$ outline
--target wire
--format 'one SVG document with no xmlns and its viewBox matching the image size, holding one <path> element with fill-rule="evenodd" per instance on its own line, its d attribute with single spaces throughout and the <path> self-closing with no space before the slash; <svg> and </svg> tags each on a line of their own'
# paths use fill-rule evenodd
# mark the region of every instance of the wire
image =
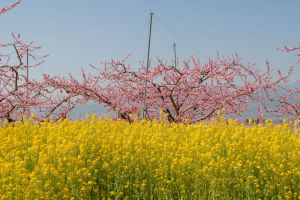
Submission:
<svg viewBox="0 0 300 200">
<path fill-rule="evenodd" d="M 191 52 L 190 48 L 191 49 L 195 52 L 199 54 L 201 56 L 206 56 L 204 52 L 201 51 L 189 42 L 180 34 L 171 27 L 160 18 L 156 15 L 154 17 L 156 18 L 157 22 L 161 24 L 162 27 L 166 29 L 169 33 L 176 37 L 180 39 L 183 43 L 182 47 L 183 47 L 190 53 L 192 53 L 192 54 L 189 55 L 191 55 L 194 53 Z"/>
<path fill-rule="evenodd" d="M 130 53 L 133 53 L 128 50 L 133 49 L 130 46 L 138 41 L 138 37 L 139 38 L 141 34 L 139 31 L 136 30 L 142 30 L 142 34 L 147 24 L 145 19 L 142 19 L 137 28 L 132 32 L 127 35 L 126 39 L 116 50 L 112 55 L 114 56 L 122 54 L 120 55 L 126 56 Z M 140 28 L 141 26 L 142 28 L 142 29 Z"/>
<path fill-rule="evenodd" d="M 135 56 L 138 60 L 139 62 L 140 57 L 143 57 L 143 60 L 146 55 L 147 54 L 143 52 L 142 56 L 141 54 L 140 56 L 139 53 L 141 49 L 146 50 L 146 42 L 147 42 L 145 34 L 147 25 L 149 24 L 145 23 L 145 26 L 144 26 L 142 31 L 138 38 L 137 39 L 133 48 L 132 49 L 133 56 Z"/>
</svg>

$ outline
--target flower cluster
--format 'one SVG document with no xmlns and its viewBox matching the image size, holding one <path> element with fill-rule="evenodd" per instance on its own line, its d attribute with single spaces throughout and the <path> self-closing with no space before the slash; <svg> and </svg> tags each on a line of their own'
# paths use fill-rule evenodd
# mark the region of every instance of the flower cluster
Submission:
<svg viewBox="0 0 300 200">
<path fill-rule="evenodd" d="M 233 120 L 220 120 L 214 119 L 209 123 L 201 123 L 196 125 L 168 123 L 165 119 L 150 121 L 143 120 L 130 123 L 122 121 L 114 121 L 107 118 L 102 119 L 94 115 L 80 121 L 72 121 L 65 119 L 58 122 L 51 121 L 38 122 L 31 119 L 13 123 L 1 122 L 0 135 L 0 199 L 279 199 L 298 199 L 300 188 L 300 137 L 294 134 L 293 129 L 289 124 L 274 125 L 268 120 L 265 125 L 249 125 L 239 124 Z"/>
</svg>

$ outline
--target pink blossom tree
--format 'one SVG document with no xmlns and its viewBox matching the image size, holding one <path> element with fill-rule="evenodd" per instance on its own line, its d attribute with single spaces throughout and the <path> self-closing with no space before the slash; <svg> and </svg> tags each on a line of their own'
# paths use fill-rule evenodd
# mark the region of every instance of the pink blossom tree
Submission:
<svg viewBox="0 0 300 200">
<path fill-rule="evenodd" d="M 297 58 L 296 62 L 291 66 L 289 71 L 284 77 L 280 71 L 278 71 L 279 77 L 278 81 L 277 81 L 273 83 L 274 85 L 271 90 L 267 90 L 265 91 L 267 99 L 266 104 L 265 102 L 264 107 L 267 112 L 275 114 L 275 116 L 282 116 L 283 114 L 287 115 L 291 115 L 295 117 L 299 116 L 300 114 L 300 79 L 296 80 L 296 83 L 299 83 L 298 85 L 293 88 L 287 86 L 288 80 L 287 78 L 292 74 L 293 70 L 300 62 L 300 54 L 298 53 L 294 53 Z M 277 49 L 285 53 L 287 53 L 296 52 L 300 50 L 300 46 L 292 48 L 289 48 L 285 46 L 284 49 Z M 271 105 L 271 104 L 275 104 L 276 105 Z"/>
<path fill-rule="evenodd" d="M 28 116 L 35 112 L 38 120 L 52 116 L 56 119 L 66 115 L 74 106 L 68 97 L 68 95 L 64 93 L 60 93 L 57 89 L 51 90 L 44 87 L 45 83 L 42 81 L 29 80 L 27 70 L 33 68 L 40 66 L 48 55 L 38 57 L 34 53 L 42 47 L 38 46 L 34 46 L 34 42 L 27 43 L 20 41 L 20 34 L 16 35 L 12 33 L 13 43 L 1 44 L 0 45 L 1 54 L 0 52 L 0 120 L 7 120 L 10 122 L 18 120 L 22 120 L 23 115 Z M 0 15 L 10 10 L 20 3 L 22 1 L 17 1 L 8 7 L 0 9 Z M 30 58 L 30 66 L 26 62 L 26 58 Z"/>
<path fill-rule="evenodd" d="M 21 3 L 21 0 L 19 0 L 13 3 L 9 6 L 8 7 L 0 8 L 0 15 L 1 15 L 12 9 L 17 6 L 17 5 Z"/>
<path fill-rule="evenodd" d="M 32 112 L 37 114 L 37 119 L 41 120 L 50 116 L 51 115 L 56 117 L 54 118 L 59 118 L 61 114 L 69 111 L 72 107 L 65 94 L 61 94 L 55 90 L 49 90 L 44 87 L 44 82 L 42 81 L 29 80 L 29 79 L 26 73 L 28 69 L 35 68 L 44 63 L 44 59 L 49 55 L 38 57 L 33 54 L 42 47 L 38 46 L 34 46 L 34 42 L 25 43 L 20 40 L 20 35 L 15 36 L 13 33 L 13 43 L 7 44 L 0 44 L 0 49 L 6 49 L 7 54 L 0 54 L 0 119 L 11 121 L 22 120 L 23 115 L 29 116 Z M 30 58 L 31 64 L 27 66 L 26 62 L 27 56 Z"/>
<path fill-rule="evenodd" d="M 292 73 L 294 68 L 299 64 L 299 60 L 291 67 L 286 75 L 282 75 L 279 70 L 279 79 L 273 80 L 268 62 L 266 72 L 262 72 L 249 64 L 243 64 L 237 54 L 229 58 L 219 57 L 215 60 L 209 60 L 207 64 L 201 65 L 199 60 L 192 57 L 180 66 L 173 66 L 162 60 L 158 59 L 158 65 L 150 65 L 147 73 L 142 62 L 139 70 L 133 70 L 130 65 L 126 64 L 126 59 L 119 61 L 114 60 L 104 63 L 104 69 L 96 74 L 82 72 L 84 80 L 78 81 L 70 74 L 68 78 L 64 77 L 52 76 L 45 74 L 42 81 L 29 80 L 24 74 L 25 69 L 36 67 L 41 64 L 46 56 L 38 57 L 34 56 L 34 51 L 40 48 L 35 46 L 31 43 L 27 44 L 20 41 L 20 36 L 13 36 L 14 40 L 13 44 L 1 44 L 0 48 L 13 48 L 16 64 L 11 64 L 13 54 L 0 54 L 0 119 L 6 119 L 10 121 L 19 120 L 23 114 L 28 115 L 32 112 L 38 113 L 40 119 L 51 116 L 58 118 L 64 116 L 78 103 L 85 103 L 92 101 L 105 104 L 110 110 L 115 111 L 119 117 L 128 121 L 133 121 L 131 114 L 152 119 L 160 117 L 160 110 L 167 114 L 169 122 L 183 122 L 188 119 L 193 123 L 213 117 L 222 109 L 227 114 L 239 115 L 252 104 L 262 104 L 267 111 L 275 111 L 279 114 L 299 114 L 299 88 L 290 89 L 281 84 L 286 82 Z M 23 63 L 28 50 L 29 56 L 38 62 L 29 66 Z M 22 1 L 17 1 L 10 6 L 0 10 L 0 15 L 17 6 Z M 277 107 L 272 110 L 268 102 L 277 102 Z M 290 49 L 285 47 L 284 52 L 297 51 L 299 47 Z M 287 92 L 283 95 L 277 92 L 280 88 Z"/>
<path fill-rule="evenodd" d="M 139 70 L 132 70 L 131 66 L 126 64 L 126 59 L 119 61 L 114 60 L 104 63 L 104 69 L 94 76 L 94 74 L 82 72 L 83 76 L 83 81 L 77 81 L 71 74 L 69 78 L 44 76 L 45 83 L 46 81 L 49 87 L 60 88 L 78 98 L 78 102 L 85 103 L 88 101 L 94 101 L 98 103 L 103 103 L 111 110 L 115 111 L 119 117 L 128 121 L 132 120 L 132 113 L 142 118 L 145 111 L 147 119 L 153 119 L 160 116 L 160 110 L 167 114 L 169 122 L 183 122 L 188 119 L 193 123 L 215 116 L 219 110 L 223 109 L 226 114 L 231 114 L 238 115 L 247 109 L 250 104 L 254 104 L 263 103 L 266 98 L 270 98 L 269 91 L 276 91 L 280 83 L 287 80 L 296 65 L 290 67 L 289 71 L 285 76 L 281 76 L 276 80 L 272 80 L 271 70 L 268 63 L 266 72 L 262 72 L 251 65 L 242 63 L 237 54 L 229 58 L 219 57 L 201 66 L 200 61 L 191 57 L 187 62 L 183 62 L 181 67 L 169 65 L 165 62 L 158 59 L 158 63 L 155 67 L 150 64 L 148 73 L 147 74 L 143 62 Z M 280 110 L 280 112 L 286 113 L 286 110 Z"/>
</svg>

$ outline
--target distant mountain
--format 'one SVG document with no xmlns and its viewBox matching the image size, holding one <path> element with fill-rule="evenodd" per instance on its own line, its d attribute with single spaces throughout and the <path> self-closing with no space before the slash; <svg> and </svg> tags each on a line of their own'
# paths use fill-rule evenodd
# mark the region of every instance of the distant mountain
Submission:
<svg viewBox="0 0 300 200">
<path fill-rule="evenodd" d="M 112 117 L 115 116 L 114 113 L 115 112 L 108 112 L 107 108 L 104 107 L 104 104 L 99 104 L 94 102 L 90 102 L 86 104 L 79 104 L 75 106 L 75 107 L 68 115 L 72 120 L 76 120 L 83 119 L 85 118 L 87 114 L 97 114 L 98 116 L 102 116 L 105 114 L 106 114 Z"/>
</svg>

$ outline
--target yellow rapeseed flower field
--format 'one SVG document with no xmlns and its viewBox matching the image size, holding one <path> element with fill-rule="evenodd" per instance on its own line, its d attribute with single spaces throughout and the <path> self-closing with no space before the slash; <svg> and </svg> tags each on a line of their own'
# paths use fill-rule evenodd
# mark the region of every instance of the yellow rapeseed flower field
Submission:
<svg viewBox="0 0 300 200">
<path fill-rule="evenodd" d="M 214 119 L 209 123 L 201 123 L 197 125 L 181 124 L 170 124 L 162 119 L 151 121 L 142 120 L 131 123 L 98 118 L 94 115 L 80 121 L 61 120 L 57 122 L 50 121 L 36 122 L 32 118 L 22 122 L 9 123 L 2 121 L 0 131 L 0 199 L 107 199 L 300 199 L 300 137 L 293 132 L 293 128 L 285 122 L 280 125 L 273 125 L 269 120 L 263 125 L 244 125 L 232 120 Z"/>
</svg>

